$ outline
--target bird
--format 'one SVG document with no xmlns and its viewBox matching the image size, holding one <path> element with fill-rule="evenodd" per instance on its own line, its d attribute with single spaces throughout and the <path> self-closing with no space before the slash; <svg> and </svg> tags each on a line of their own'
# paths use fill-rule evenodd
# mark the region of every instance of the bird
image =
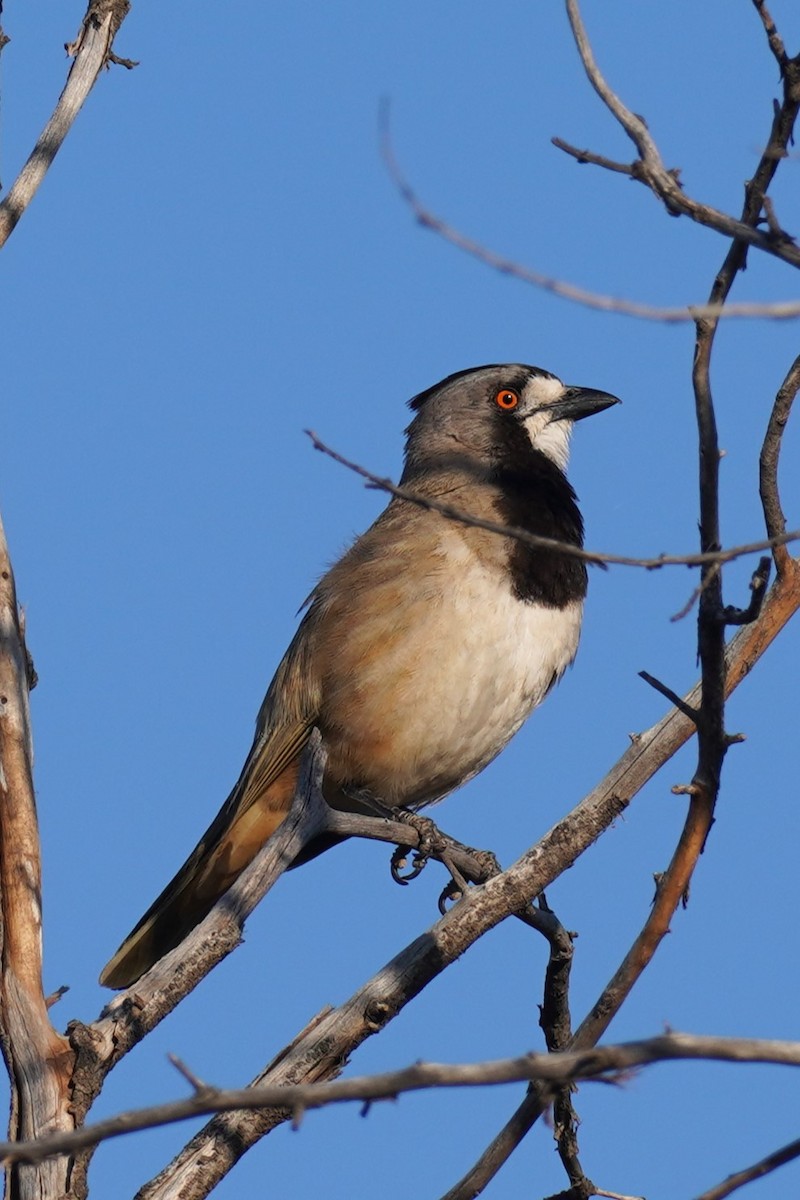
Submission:
<svg viewBox="0 0 800 1200">
<path fill-rule="evenodd" d="M 561 677 L 577 653 L 588 572 L 581 558 L 457 521 L 393 493 L 385 510 L 322 577 L 306 603 L 304 616 L 272 680 L 258 714 L 254 742 L 232 792 L 191 855 L 104 967 L 99 982 L 111 988 L 128 987 L 177 944 L 202 920 L 275 831 L 292 805 L 302 752 L 314 727 L 319 728 L 327 753 L 323 792 L 331 807 L 360 812 L 365 797 L 373 797 L 385 810 L 417 811 L 459 788 L 493 760 Z M 567 385 L 544 368 L 514 363 L 479 366 L 455 372 L 408 401 L 414 417 L 407 429 L 401 489 L 434 504 L 445 504 L 475 518 L 582 548 L 583 524 L 575 493 L 565 474 L 574 423 L 619 403 L 617 396 L 591 388 Z"/>
</svg>

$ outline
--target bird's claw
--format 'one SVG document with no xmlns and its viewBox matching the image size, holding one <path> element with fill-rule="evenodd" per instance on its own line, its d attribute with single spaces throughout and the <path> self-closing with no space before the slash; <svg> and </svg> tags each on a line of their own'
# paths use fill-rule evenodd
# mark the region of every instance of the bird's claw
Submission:
<svg viewBox="0 0 800 1200">
<path fill-rule="evenodd" d="M 392 816 L 416 830 L 419 839 L 416 847 L 398 845 L 391 856 L 390 869 L 393 880 L 398 884 L 406 885 L 420 875 L 432 854 L 442 852 L 446 844 L 433 821 L 412 811 L 403 809 L 396 811 Z M 406 874 L 401 873 L 407 864 L 409 850 L 414 851 L 410 869 Z"/>
<path fill-rule="evenodd" d="M 463 897 L 464 889 L 460 883 L 453 877 L 441 892 L 437 902 L 437 906 L 440 914 L 444 916 L 449 910 L 448 905 L 457 903 Z"/>
<path fill-rule="evenodd" d="M 418 850 L 414 853 L 411 867 L 407 874 L 402 873 L 408 862 L 408 855 L 412 848 L 408 846 L 396 846 L 390 861 L 390 869 L 393 880 L 397 883 L 404 886 L 417 877 L 424 868 L 428 860 L 428 856 L 420 854 Z"/>
</svg>

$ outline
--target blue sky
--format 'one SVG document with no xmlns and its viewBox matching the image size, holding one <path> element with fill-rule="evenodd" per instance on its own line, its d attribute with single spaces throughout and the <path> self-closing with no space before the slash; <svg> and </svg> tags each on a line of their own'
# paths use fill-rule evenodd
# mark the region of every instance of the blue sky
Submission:
<svg viewBox="0 0 800 1200">
<path fill-rule="evenodd" d="M 296 611 L 322 569 L 381 510 L 381 498 L 310 447 L 304 428 L 377 472 L 398 476 L 409 397 L 453 370 L 485 362 L 524 361 L 623 397 L 623 406 L 577 429 L 570 473 L 583 505 L 589 546 L 635 555 L 696 549 L 696 443 L 690 382 L 693 330 L 590 312 L 493 273 L 415 224 L 387 175 L 376 144 L 379 101 L 391 99 L 395 153 L 424 202 L 466 234 L 534 268 L 595 290 L 668 305 L 704 300 L 727 247 L 719 236 L 668 217 L 640 185 L 571 161 L 549 144 L 553 135 L 629 161 L 633 151 L 586 83 L 560 3 L 257 4 L 245 1 L 224 10 L 201 4 L 135 5 L 115 48 L 142 65 L 105 74 L 4 254 L 4 427 L 0 497 L 40 682 L 32 700 L 45 878 L 45 985 L 71 985 L 54 1016 L 92 1020 L 107 996 L 95 983 L 99 968 L 195 843 L 238 775 L 263 693 L 294 629 Z M 790 628 L 731 702 L 728 725 L 748 738 L 729 755 L 717 823 L 693 884 L 691 901 L 608 1036 L 621 1039 L 675 1030 L 796 1037 L 798 977 L 792 930 L 797 903 L 796 706 L 798 631 Z M 282 881 L 248 924 L 246 944 L 112 1074 L 95 1116 L 185 1093 L 167 1051 L 217 1085 L 242 1085 L 325 1004 L 339 1002 L 433 920 L 442 877 L 434 866 L 410 889 L 391 884 L 384 847 L 348 844 Z M 694 617 L 671 624 L 695 584 L 689 571 L 594 571 L 577 665 L 498 761 L 435 814 L 447 832 L 511 862 L 588 790 L 665 705 L 636 675 L 644 668 L 681 692 L 696 680 Z M 768 129 L 778 72 L 751 4 L 726 0 L 656 6 L 586 0 L 584 15 L 602 68 L 696 197 L 736 213 Z M 796 1136 L 797 1080 L 785 1070 L 673 1064 L 642 1073 L 617 1090 L 587 1086 L 578 1093 L 584 1169 L 601 1186 L 658 1200 L 692 1195 Z M 374 1194 L 377 1161 L 382 1196 L 439 1195 L 466 1169 L 516 1105 L 520 1088 L 405 1098 L 359 1119 L 355 1106 L 317 1114 L 266 1139 L 217 1190 L 221 1199 L 275 1192 L 292 1200 Z M 352 1059 L 351 1072 L 389 1069 L 422 1058 L 460 1062 L 540 1047 L 537 1023 L 545 947 L 511 921 L 483 941 Z M 653 873 L 665 867 L 685 811 L 669 787 L 691 777 L 695 749 L 690 745 L 637 798 L 626 816 L 548 894 L 564 924 L 579 932 L 572 998 L 576 1023 L 598 994 L 648 912 Z M 714 351 L 726 544 L 761 536 L 756 457 L 772 398 L 797 351 L 797 323 L 733 322 L 722 329 Z M 48 2 L 7 6 L 2 74 L 0 177 L 9 186 L 50 112 L 66 74 L 63 44 L 74 36 L 82 11 Z M 110 1144 L 97 1154 L 91 1179 L 97 1196 L 131 1196 L 190 1135 L 186 1125 Z M 566 1184 L 543 1123 L 488 1189 L 493 1200 L 550 1194 Z M 753 253 L 733 299 L 790 299 L 798 290 L 790 270 Z M 773 193 L 778 216 L 800 234 L 800 161 L 795 148 Z M 781 474 L 790 527 L 800 526 L 800 458 L 790 425 Z M 791 54 L 800 48 L 800 10 L 782 0 L 772 7 Z M 751 562 L 726 570 L 726 601 L 746 604 Z M 764 1200 L 798 1189 L 796 1165 L 752 1190 Z"/>
</svg>

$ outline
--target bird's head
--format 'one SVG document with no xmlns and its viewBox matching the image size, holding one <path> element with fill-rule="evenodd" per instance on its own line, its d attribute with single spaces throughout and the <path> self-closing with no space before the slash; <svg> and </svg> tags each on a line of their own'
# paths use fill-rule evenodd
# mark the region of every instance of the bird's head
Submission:
<svg viewBox="0 0 800 1200">
<path fill-rule="evenodd" d="M 415 416 L 408 429 L 407 470 L 412 473 L 432 463 L 466 455 L 489 466 L 529 452 L 531 447 L 547 456 L 562 472 L 566 466 L 573 423 L 620 402 L 617 397 L 599 390 L 564 384 L 558 377 L 540 368 L 522 364 L 503 364 L 473 368 L 453 374 L 409 401 Z"/>
</svg>

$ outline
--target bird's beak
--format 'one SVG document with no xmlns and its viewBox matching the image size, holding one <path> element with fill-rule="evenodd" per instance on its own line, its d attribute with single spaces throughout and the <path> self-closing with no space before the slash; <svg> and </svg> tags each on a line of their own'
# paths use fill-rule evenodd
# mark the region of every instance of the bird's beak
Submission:
<svg viewBox="0 0 800 1200">
<path fill-rule="evenodd" d="M 567 386 L 559 398 L 547 407 L 552 414 L 551 420 L 564 420 L 577 421 L 606 409 L 621 402 L 618 397 L 595 389 L 576 386 Z"/>
</svg>

